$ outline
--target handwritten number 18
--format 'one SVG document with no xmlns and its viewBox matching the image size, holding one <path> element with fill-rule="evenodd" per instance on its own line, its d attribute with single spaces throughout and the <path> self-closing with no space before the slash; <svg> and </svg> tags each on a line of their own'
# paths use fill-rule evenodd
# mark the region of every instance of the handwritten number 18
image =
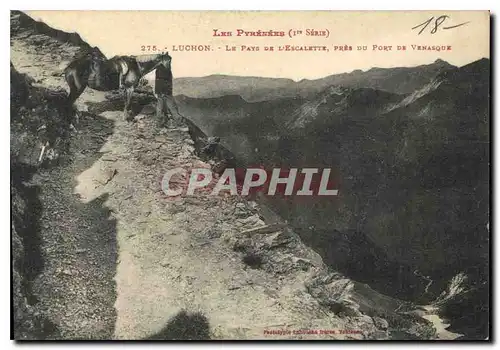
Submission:
<svg viewBox="0 0 500 350">
<path fill-rule="evenodd" d="M 442 15 L 442 16 L 437 17 L 434 22 L 434 26 L 432 28 L 430 32 L 431 34 L 435 34 L 440 26 L 442 25 L 445 20 L 449 18 L 450 17 L 446 15 Z M 426 21 L 412 28 L 412 30 L 417 28 L 422 27 L 418 34 L 419 35 L 431 24 L 434 19 L 434 15 Z M 449 29 L 458 27 L 466 24 L 470 22 L 465 22 L 460 24 L 452 26 L 444 27 L 441 28 L 443 29 Z"/>
</svg>

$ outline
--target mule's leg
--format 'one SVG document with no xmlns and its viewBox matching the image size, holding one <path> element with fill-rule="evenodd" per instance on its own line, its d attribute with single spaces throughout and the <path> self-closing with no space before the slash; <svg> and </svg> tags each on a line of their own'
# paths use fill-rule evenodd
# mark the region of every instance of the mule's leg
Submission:
<svg viewBox="0 0 500 350">
<path fill-rule="evenodd" d="M 72 106 L 77 99 L 78 99 L 85 89 L 86 87 L 86 82 L 81 81 L 78 76 L 77 72 L 72 72 L 66 73 L 66 81 L 70 88 L 70 93 L 68 97 L 68 103 Z"/>
<path fill-rule="evenodd" d="M 70 88 L 70 92 L 67 100 L 68 106 L 71 110 L 74 103 L 78 98 L 82 94 L 86 87 L 86 83 L 84 77 L 79 77 L 77 72 L 73 70 L 66 73 L 65 75 L 66 81 Z M 76 124 L 78 124 L 80 118 L 78 109 L 75 113 L 76 120 Z"/>
<path fill-rule="evenodd" d="M 127 87 L 126 90 L 126 99 L 124 109 L 124 120 L 129 121 L 131 120 L 129 109 L 130 104 L 132 95 L 134 90 L 134 87 Z"/>
<path fill-rule="evenodd" d="M 74 103 L 83 92 L 85 89 L 85 87 L 79 89 L 75 87 L 76 88 L 71 88 L 69 97 L 68 98 L 68 107 L 72 112 L 73 108 Z M 75 108 L 75 121 L 77 125 L 79 124 L 80 116 L 80 112 L 79 110 Z M 72 123 L 71 125 L 72 129 L 76 132 L 76 129 Z"/>
<path fill-rule="evenodd" d="M 119 90 L 121 91 L 123 89 L 125 81 L 125 75 L 120 72 L 119 77 Z"/>
<path fill-rule="evenodd" d="M 68 97 L 68 103 L 71 105 L 73 105 L 75 101 L 79 98 L 85 89 L 85 85 L 83 88 L 79 87 L 73 86 L 70 85 L 70 93 Z"/>
</svg>

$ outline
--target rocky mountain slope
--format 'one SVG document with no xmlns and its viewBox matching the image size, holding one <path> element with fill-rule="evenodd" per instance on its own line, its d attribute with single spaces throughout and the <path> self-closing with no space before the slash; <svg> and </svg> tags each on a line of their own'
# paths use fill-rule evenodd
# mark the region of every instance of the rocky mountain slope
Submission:
<svg viewBox="0 0 500 350">
<path fill-rule="evenodd" d="M 74 119 L 74 111 L 61 103 L 61 91 L 66 88 L 60 73 L 61 63 L 73 59 L 89 46 L 68 39 L 74 36 L 34 24 L 24 14 L 13 12 L 11 16 L 11 127 L 13 215 L 14 335 L 16 339 L 400 339 L 428 339 L 437 337 L 431 322 L 413 312 L 415 305 L 386 296 L 329 268 L 319 254 L 304 244 L 298 234 L 266 205 L 237 197 L 208 197 L 201 194 L 177 200 L 165 198 L 160 187 L 161 178 L 167 169 L 175 167 L 212 167 L 217 160 L 203 157 L 199 149 L 206 141 L 206 137 L 189 119 L 170 129 L 158 129 L 151 117 L 154 100 L 149 94 L 135 94 L 134 99 L 138 113 L 133 124 L 124 122 L 121 116 L 122 104 L 107 94 L 86 90 L 75 106 L 82 112 L 77 133 L 71 133 L 69 125 Z M 54 160 L 37 164 L 40 147 L 48 142 Z M 329 330 L 330 334 L 292 333 L 293 330 Z"/>
</svg>

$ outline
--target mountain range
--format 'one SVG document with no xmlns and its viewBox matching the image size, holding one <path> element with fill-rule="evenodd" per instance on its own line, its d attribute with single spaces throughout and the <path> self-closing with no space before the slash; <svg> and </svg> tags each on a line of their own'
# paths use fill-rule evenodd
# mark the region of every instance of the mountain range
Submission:
<svg viewBox="0 0 500 350">
<path fill-rule="evenodd" d="M 370 88 L 400 94 L 412 93 L 423 86 L 438 73 L 447 69 L 454 68 L 454 66 L 438 58 L 434 63 L 412 67 L 380 68 L 372 68 L 366 71 L 356 70 L 349 73 L 334 74 L 323 78 L 312 80 L 304 79 L 296 82 L 290 79 L 278 78 L 251 77 L 220 75 L 213 75 L 197 78 L 184 77 L 174 79 L 174 95 L 183 95 L 196 98 L 210 98 L 228 95 L 237 95 L 250 102 L 255 101 L 261 101 L 279 98 L 291 98 L 296 97 L 311 98 L 328 87 L 334 85 L 352 88 Z"/>
</svg>

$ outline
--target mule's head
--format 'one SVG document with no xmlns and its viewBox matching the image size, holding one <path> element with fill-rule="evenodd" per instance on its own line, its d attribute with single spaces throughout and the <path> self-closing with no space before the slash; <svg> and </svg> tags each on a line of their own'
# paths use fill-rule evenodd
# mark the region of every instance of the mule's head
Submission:
<svg viewBox="0 0 500 350">
<path fill-rule="evenodd" d="M 161 53 L 159 57 L 160 61 L 160 64 L 164 66 L 165 68 L 170 69 L 171 69 L 171 62 L 172 58 L 169 54 L 168 52 L 163 52 L 165 53 Z"/>
</svg>

